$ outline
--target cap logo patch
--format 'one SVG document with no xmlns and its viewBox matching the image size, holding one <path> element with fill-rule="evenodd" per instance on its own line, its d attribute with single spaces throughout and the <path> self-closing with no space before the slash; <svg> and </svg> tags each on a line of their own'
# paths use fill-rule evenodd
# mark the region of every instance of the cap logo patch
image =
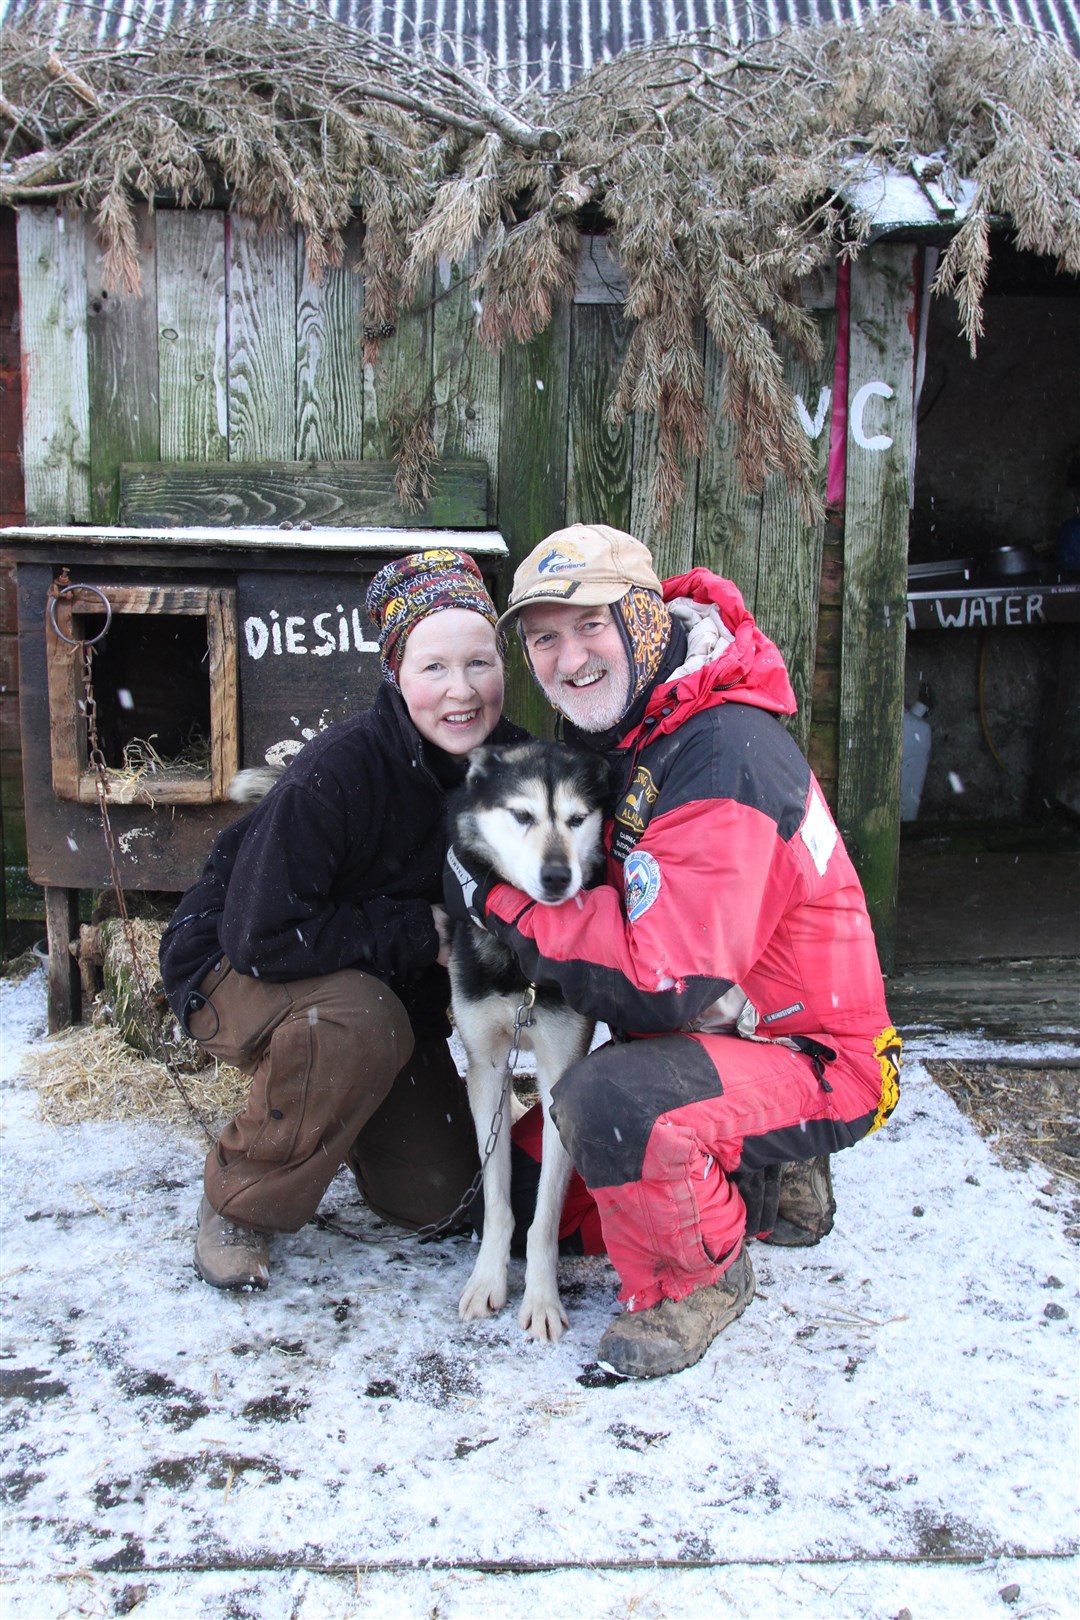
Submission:
<svg viewBox="0 0 1080 1620">
<path fill-rule="evenodd" d="M 585 561 L 579 554 L 553 547 L 539 559 L 536 565 L 537 573 L 542 576 L 552 572 L 565 572 L 585 568 Z"/>
<path fill-rule="evenodd" d="M 624 867 L 625 904 L 628 920 L 633 924 L 650 908 L 657 898 L 661 887 L 661 871 L 655 858 L 647 852 L 635 852 L 626 861 Z"/>
<path fill-rule="evenodd" d="M 539 585 L 535 585 L 519 594 L 511 603 L 515 607 L 525 604 L 533 597 L 542 597 L 545 601 L 557 596 L 570 597 L 578 589 L 581 581 L 555 579 Z"/>
</svg>

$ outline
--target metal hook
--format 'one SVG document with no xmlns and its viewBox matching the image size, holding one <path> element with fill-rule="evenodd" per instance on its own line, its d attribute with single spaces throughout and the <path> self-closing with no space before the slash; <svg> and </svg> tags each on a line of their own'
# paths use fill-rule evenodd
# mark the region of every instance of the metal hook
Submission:
<svg viewBox="0 0 1080 1620">
<path fill-rule="evenodd" d="M 50 623 L 55 634 L 68 645 L 88 647 L 92 646 L 104 637 L 110 628 L 113 610 L 106 593 L 94 584 L 70 584 L 61 588 L 49 598 L 48 611 Z M 74 592 L 89 592 L 98 596 L 104 605 L 105 623 L 102 629 L 92 638 L 74 638 L 67 635 L 59 628 L 56 618 L 56 607 L 60 598 Z"/>
</svg>

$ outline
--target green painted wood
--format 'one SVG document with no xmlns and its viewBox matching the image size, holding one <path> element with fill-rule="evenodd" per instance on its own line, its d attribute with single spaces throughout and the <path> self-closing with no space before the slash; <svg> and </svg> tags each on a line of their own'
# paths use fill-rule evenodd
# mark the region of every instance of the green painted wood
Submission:
<svg viewBox="0 0 1080 1620">
<path fill-rule="evenodd" d="M 482 463 L 449 463 L 440 465 L 432 496 L 419 513 L 403 513 L 394 489 L 394 464 L 381 462 L 264 462 L 255 463 L 155 464 L 122 468 L 120 518 L 122 526 L 158 528 L 193 526 L 308 524 L 320 527 L 392 526 L 483 528 L 487 520 L 487 469 Z"/>
<path fill-rule="evenodd" d="M 362 458 L 364 394 L 362 342 L 363 281 L 357 270 L 361 241 L 360 221 L 354 221 L 345 231 L 346 256 L 342 266 L 326 270 L 320 282 L 313 281 L 308 272 L 302 236 L 297 239 L 297 278 L 299 289 L 296 322 L 296 455 L 301 460 L 358 460 Z"/>
<path fill-rule="evenodd" d="M 388 460 L 393 458 L 398 447 L 401 424 L 410 422 L 422 410 L 431 408 L 432 400 L 432 282 L 429 278 L 412 306 L 400 312 L 396 333 L 381 341 L 376 362 L 364 368 L 363 455 L 365 459 Z"/>
<path fill-rule="evenodd" d="M 436 270 L 432 329 L 433 365 L 434 432 L 439 457 L 449 460 L 461 458 L 483 460 L 490 468 L 489 515 L 493 519 L 498 507 L 498 485 L 500 418 L 500 358 L 477 340 L 473 289 L 470 277 L 475 255 L 461 265 L 442 260 Z"/>
<path fill-rule="evenodd" d="M 630 332 L 619 305 L 595 303 L 574 305 L 571 324 L 566 522 L 607 523 L 625 531 L 631 531 L 633 476 L 633 424 L 628 420 L 616 426 L 606 420 L 607 407 L 626 355 Z"/>
<path fill-rule="evenodd" d="M 137 208 L 137 242 L 142 281 L 139 293 L 119 293 L 105 285 L 101 252 L 92 232 L 88 234 L 86 276 L 90 417 L 91 522 L 115 524 L 119 497 L 119 469 L 122 463 L 152 461 L 158 457 L 160 440 L 156 250 L 156 215 L 143 204 Z"/>
<path fill-rule="evenodd" d="M 914 308 L 914 249 L 909 245 L 879 243 L 852 265 L 845 517 L 844 580 L 837 801 L 839 823 L 864 886 L 883 964 L 891 967 L 895 943 L 904 665 L 909 463 L 911 445 Z"/>
<path fill-rule="evenodd" d="M 296 454 L 296 350 L 297 296 L 295 231 L 262 231 L 257 221 L 236 213 L 229 215 L 226 234 L 228 257 L 228 432 L 230 460 L 293 459 Z"/>
<path fill-rule="evenodd" d="M 565 303 L 557 308 L 547 329 L 528 344 L 509 343 L 503 351 L 501 374 L 501 423 L 499 489 L 499 526 L 510 551 L 510 570 L 546 535 L 566 525 L 567 428 L 569 393 L 570 309 Z M 507 672 L 507 709 L 513 718 L 540 735 L 552 735 L 553 713 L 534 685 L 519 649 L 512 647 Z"/>
<path fill-rule="evenodd" d="M 18 209 L 18 243 L 23 399 L 22 460 L 27 524 L 86 522 L 90 516 L 89 388 L 86 322 L 86 254 L 87 216 L 85 212 L 33 206 Z"/>
<path fill-rule="evenodd" d="M 226 461 L 229 443 L 228 408 L 225 214 L 212 210 L 160 211 L 157 220 L 158 298 L 158 349 L 160 384 L 161 458 L 166 461 Z"/>
<path fill-rule="evenodd" d="M 763 502 L 762 495 L 745 491 L 735 457 L 736 433 L 734 424 L 723 414 L 725 375 L 724 359 L 710 333 L 705 343 L 705 405 L 712 423 L 700 462 L 697 489 L 693 557 L 694 565 L 711 569 L 736 583 L 752 613 L 756 607 Z"/>
<path fill-rule="evenodd" d="M 810 735 L 825 516 L 816 523 L 808 523 L 786 478 L 776 474 L 767 480 L 763 494 L 755 615 L 761 628 L 777 643 L 785 659 L 799 707 L 789 729 L 805 751 Z M 801 407 L 800 416 L 815 452 L 816 482 L 824 503 L 827 476 L 831 391 L 835 361 L 836 317 L 833 312 L 818 317 L 823 339 L 823 353 L 814 363 L 798 358 L 787 344 L 782 347 L 786 377 Z"/>
</svg>

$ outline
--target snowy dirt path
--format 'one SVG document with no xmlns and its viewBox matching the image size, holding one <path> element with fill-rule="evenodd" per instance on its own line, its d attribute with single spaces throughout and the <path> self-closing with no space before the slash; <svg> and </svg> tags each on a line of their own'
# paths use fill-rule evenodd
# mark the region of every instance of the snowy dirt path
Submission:
<svg viewBox="0 0 1080 1620">
<path fill-rule="evenodd" d="M 889 1616 L 1077 1614 L 1077 1263 L 1045 1171 L 1007 1172 L 916 1060 L 906 1065 L 903 1101 L 888 1128 L 834 1162 L 839 1210 L 836 1231 L 814 1252 L 754 1248 L 758 1299 L 695 1369 L 653 1384 L 615 1383 L 595 1368 L 595 1346 L 614 1305 L 616 1277 L 602 1258 L 562 1264 L 571 1330 L 556 1348 L 526 1342 L 510 1310 L 488 1324 L 460 1324 L 455 1307 L 474 1255 L 464 1239 L 419 1247 L 363 1210 L 350 1178 L 338 1176 L 322 1208 L 347 1235 L 314 1227 L 276 1242 L 266 1295 L 221 1295 L 199 1282 L 189 1264 L 203 1152 L 195 1136 L 161 1125 L 43 1125 L 19 1061 L 45 1025 L 42 975 L 3 984 L 3 1422 L 4 1546 L 0 1609 L 13 1620 L 133 1612 L 152 1620 L 498 1616 L 540 1607 L 547 1616 Z"/>
</svg>

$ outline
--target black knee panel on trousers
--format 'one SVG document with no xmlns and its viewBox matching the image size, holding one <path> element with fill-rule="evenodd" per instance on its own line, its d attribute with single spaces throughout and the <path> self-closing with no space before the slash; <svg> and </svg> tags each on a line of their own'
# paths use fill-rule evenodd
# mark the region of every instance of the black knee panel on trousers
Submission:
<svg viewBox="0 0 1080 1620">
<path fill-rule="evenodd" d="M 656 1120 L 668 1112 L 723 1093 L 723 1086 L 714 1064 L 699 1043 L 680 1034 L 605 1045 L 572 1066 L 553 1088 L 551 1114 L 572 1160 L 589 1188 L 619 1185 L 641 1178 L 646 1149 Z"/>
</svg>

